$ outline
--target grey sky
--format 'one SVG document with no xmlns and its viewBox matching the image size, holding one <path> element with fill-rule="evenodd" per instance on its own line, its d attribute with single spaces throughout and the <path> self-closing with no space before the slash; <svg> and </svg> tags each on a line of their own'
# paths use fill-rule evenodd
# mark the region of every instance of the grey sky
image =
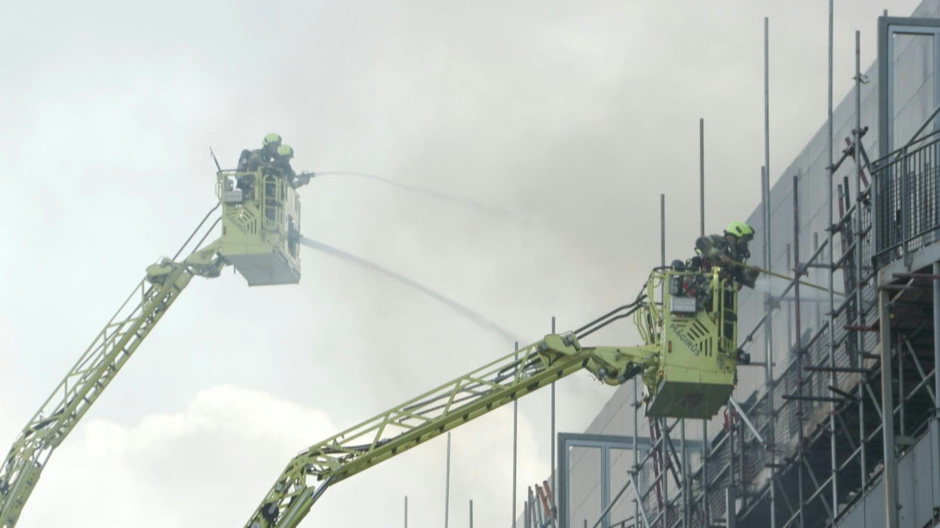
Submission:
<svg viewBox="0 0 940 528">
<path fill-rule="evenodd" d="M 552 314 L 565 331 L 631 299 L 659 257 L 658 194 L 667 193 L 668 259 L 687 257 L 697 230 L 698 117 L 706 118 L 708 230 L 747 216 L 757 204 L 762 148 L 762 18 L 771 16 L 772 174 L 777 178 L 825 119 L 826 0 L 620 1 L 596 2 L 200 2 L 21 2 L 5 6 L 0 28 L 0 162 L 4 169 L 0 230 L 0 441 L 9 443 L 140 278 L 147 263 L 174 252 L 214 201 L 210 144 L 227 166 L 268 131 L 278 131 L 295 148 L 297 169 L 361 172 L 514 211 L 520 218 L 483 212 L 356 177 L 326 176 L 303 189 L 303 234 L 421 282 L 533 341 L 548 331 Z M 512 349 L 512 345 L 419 293 L 348 263 L 308 250 L 300 286 L 249 289 L 237 275 L 195 281 L 56 455 L 22 516 L 22 526 L 232 526 L 245 521 L 292 453 Z M 444 441 L 437 440 L 332 489 L 308 518 L 308 526 L 383 526 L 400 517 L 402 495 L 410 495 L 413 527 L 441 525 Z M 453 514 L 462 520 L 470 497 L 480 526 L 503 526 L 510 517 L 511 411 L 505 409 L 454 432 Z M 918 1 L 836 0 L 836 101 L 851 87 L 855 28 L 862 30 L 864 66 L 874 59 L 875 18 L 885 7 L 906 16 Z M 520 402 L 520 490 L 548 474 L 548 391 Z M 559 430 L 581 431 L 612 392 L 582 374 L 559 384 Z M 628 322 L 592 336 L 592 343 L 633 344 L 636 332 Z"/>
</svg>

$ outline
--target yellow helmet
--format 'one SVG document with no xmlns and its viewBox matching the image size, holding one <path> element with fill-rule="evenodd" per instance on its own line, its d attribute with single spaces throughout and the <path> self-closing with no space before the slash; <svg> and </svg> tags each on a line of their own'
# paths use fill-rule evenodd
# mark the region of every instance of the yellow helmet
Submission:
<svg viewBox="0 0 940 528">
<path fill-rule="evenodd" d="M 281 136 L 276 133 L 270 133 L 265 135 L 263 139 L 263 146 L 266 147 L 272 144 L 280 145 L 282 140 Z"/>
<path fill-rule="evenodd" d="M 724 233 L 733 235 L 740 239 L 749 240 L 753 238 L 754 232 L 753 228 L 744 222 L 734 221 L 729 224 Z"/>
<path fill-rule="evenodd" d="M 291 159 L 294 153 L 292 147 L 283 144 L 278 147 L 277 152 L 277 156 L 280 158 L 284 158 Z"/>
</svg>

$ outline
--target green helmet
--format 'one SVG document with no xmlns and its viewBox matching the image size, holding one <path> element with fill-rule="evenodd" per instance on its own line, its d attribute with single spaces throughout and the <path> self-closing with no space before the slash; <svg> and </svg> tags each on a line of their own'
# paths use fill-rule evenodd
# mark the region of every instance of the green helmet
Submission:
<svg viewBox="0 0 940 528">
<path fill-rule="evenodd" d="M 265 135 L 263 139 L 263 146 L 266 147 L 272 144 L 280 145 L 282 139 L 280 135 L 276 133 L 270 133 Z"/>
<path fill-rule="evenodd" d="M 749 240 L 753 238 L 754 232 L 753 228 L 746 223 L 737 221 L 734 221 L 729 224 L 724 233 L 733 235 L 740 239 L 744 239 Z"/>
<path fill-rule="evenodd" d="M 290 146 L 282 144 L 278 147 L 277 152 L 277 157 L 282 158 L 291 159 L 294 154 L 293 150 Z"/>
</svg>

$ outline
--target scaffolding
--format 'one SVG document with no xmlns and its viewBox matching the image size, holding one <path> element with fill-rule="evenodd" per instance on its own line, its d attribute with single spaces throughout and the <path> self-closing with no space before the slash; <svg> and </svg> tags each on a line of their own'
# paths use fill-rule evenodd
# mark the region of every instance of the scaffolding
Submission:
<svg viewBox="0 0 940 528">
<path fill-rule="evenodd" d="M 940 277 L 932 265 L 879 278 L 879 272 L 896 260 L 912 260 L 916 252 L 940 240 L 940 169 L 940 131 L 922 138 L 917 146 L 859 167 L 857 182 L 863 189 L 850 203 L 846 183 L 839 183 L 840 215 L 832 225 L 834 237 L 820 243 L 805 262 L 800 262 L 798 203 L 793 205 L 795 234 L 792 245 L 798 278 L 815 266 L 842 273 L 842 293 L 827 320 L 807 341 L 797 339 L 789 365 L 765 391 L 740 404 L 733 400 L 726 412 L 724 428 L 706 442 L 706 451 L 697 468 L 683 472 L 685 454 L 673 444 L 681 420 L 651 420 L 649 445 L 634 463 L 629 480 L 639 486 L 635 513 L 624 520 L 609 519 L 602 525 L 614 528 L 635 526 L 633 519 L 649 518 L 649 526 L 824 526 L 835 525 L 882 476 L 886 451 L 900 457 L 928 432 L 937 404 L 935 342 L 933 281 Z M 767 302 L 776 310 L 793 295 L 795 335 L 800 336 L 799 283 L 795 281 Z M 822 260 L 831 239 L 840 245 L 840 253 L 830 266 Z M 754 337 L 767 320 L 766 315 L 740 343 L 745 351 L 755 345 Z M 891 364 L 882 368 L 882 341 L 890 344 Z M 875 181 L 874 197 L 864 181 Z M 882 386 L 883 375 L 898 382 Z M 894 431 L 886 442 L 885 424 Z M 798 178 L 794 178 L 794 196 L 798 196 Z M 872 216 L 879 218 L 880 226 L 872 226 Z M 633 412 L 639 416 L 641 406 L 633 405 Z M 893 412 L 884 414 L 886 404 Z"/>
<path fill-rule="evenodd" d="M 616 497 L 595 521 L 560 517 L 557 526 L 605 528 L 696 526 L 800 527 L 845 526 L 870 526 L 932 526 L 940 520 L 940 380 L 936 374 L 940 358 L 940 194 L 940 130 L 936 130 L 940 103 L 903 147 L 884 153 L 892 143 L 883 141 L 885 97 L 880 98 L 883 155 L 872 162 L 864 145 L 869 127 L 862 124 L 861 95 L 866 78 L 860 71 L 859 35 L 856 31 L 854 123 L 841 156 L 835 160 L 832 147 L 831 52 L 828 159 L 828 216 L 825 240 L 814 237 L 811 252 L 801 234 L 800 173 L 792 179 L 792 240 L 787 259 L 793 279 L 780 294 L 764 294 L 765 313 L 740 343 L 742 350 L 765 360 L 752 365 L 764 368 L 764 387 L 742 403 L 732 399 L 725 412 L 723 426 L 710 437 L 702 421 L 702 449 L 691 461 L 684 442 L 674 441 L 685 421 L 651 418 L 647 438 L 637 437 L 642 405 L 633 403 L 633 457 L 623 485 L 609 490 Z M 817 270 L 827 278 L 826 311 L 817 310 L 818 327 L 804 334 L 800 279 Z M 926 499 L 914 505 L 917 489 L 899 489 L 898 462 L 906 458 L 909 467 L 916 464 L 915 450 L 923 448 L 933 459 Z M 771 332 L 775 313 L 785 307 L 793 312 L 786 331 L 793 339 L 785 369 L 775 372 Z M 770 188 L 767 167 L 762 170 L 761 212 L 765 227 L 770 226 Z M 771 269 L 769 227 L 764 239 L 764 268 Z M 940 20 L 916 21 L 931 27 L 940 50 Z M 915 19 L 881 18 L 878 25 L 908 24 Z M 629 513 L 616 519 L 613 513 L 617 500 Z M 882 498 L 880 509 L 871 505 L 874 494 Z M 849 167 L 848 175 L 836 176 L 843 164 Z"/>
</svg>

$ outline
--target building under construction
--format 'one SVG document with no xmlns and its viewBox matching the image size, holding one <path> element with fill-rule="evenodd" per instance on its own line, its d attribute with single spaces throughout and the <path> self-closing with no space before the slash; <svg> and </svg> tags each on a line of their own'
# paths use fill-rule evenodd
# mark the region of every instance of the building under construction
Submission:
<svg viewBox="0 0 940 528">
<path fill-rule="evenodd" d="M 856 50 L 856 88 L 833 108 L 830 94 L 830 118 L 787 169 L 762 170 L 762 199 L 748 220 L 764 241 L 754 262 L 771 271 L 803 280 L 765 284 L 739 294 L 738 345 L 754 359 L 750 366 L 742 366 L 732 400 L 721 415 L 711 420 L 648 418 L 643 412 L 636 379 L 620 388 L 584 434 L 560 433 L 557 437 L 557 508 L 547 499 L 554 495 L 548 482 L 532 486 L 519 526 L 604 527 L 742 526 L 755 527 L 863 526 L 940 527 L 940 413 L 937 405 L 940 313 L 940 117 L 940 1 L 926 0 L 908 17 L 880 17 L 877 21 L 878 54 L 875 63 L 863 70 Z"/>
<path fill-rule="evenodd" d="M 857 32 L 855 36 L 855 88 L 837 107 L 832 104 L 832 22 L 830 13 L 829 118 L 785 172 L 769 167 L 769 132 L 760 177 L 763 199 L 747 221 L 762 237 L 756 262 L 771 277 L 739 292 L 738 262 L 725 257 L 704 264 L 666 263 L 665 252 L 636 299 L 573 331 L 547 336 L 307 448 L 291 459 L 247 520 L 245 528 L 291 528 L 299 525 L 328 488 L 583 369 L 600 382 L 620 388 L 585 433 L 553 433 L 557 468 L 549 479 L 531 486 L 515 528 L 750 526 L 758 527 L 879 526 L 920 528 L 940 525 L 940 340 L 940 0 L 925 0 L 910 17 L 882 17 L 877 20 L 877 62 L 862 70 Z M 195 277 L 214 279 L 229 265 L 252 286 L 297 284 L 301 278 L 300 245 L 342 253 L 301 236 L 299 189 L 315 174 L 294 172 L 288 163 L 293 151 L 270 133 L 252 163 L 225 170 L 216 159 L 216 203 L 174 255 L 148 267 L 142 280 L 23 429 L 0 466 L 0 528 L 14 528 L 49 459 Z M 582 346 L 580 339 L 631 314 L 643 343 L 626 346 Z M 769 100 L 765 105 L 765 132 L 769 130 Z M 754 235 L 750 227 L 730 237 Z"/>
</svg>

